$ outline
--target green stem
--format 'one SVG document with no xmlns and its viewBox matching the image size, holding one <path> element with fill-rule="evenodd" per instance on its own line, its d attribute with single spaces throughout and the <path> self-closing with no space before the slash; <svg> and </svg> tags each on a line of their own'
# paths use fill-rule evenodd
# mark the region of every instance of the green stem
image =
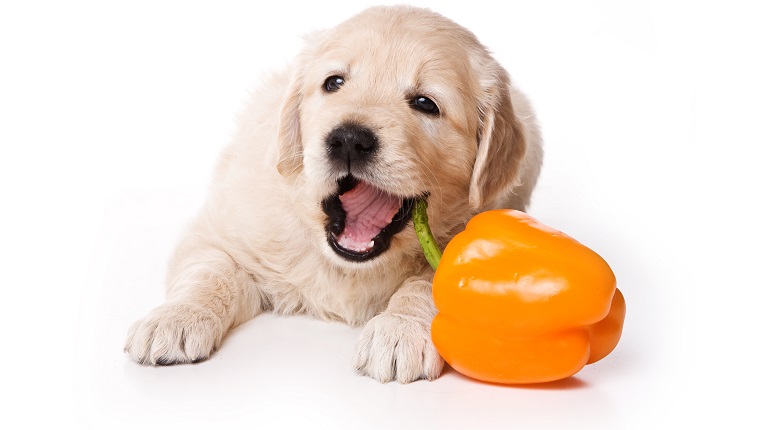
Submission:
<svg viewBox="0 0 760 430">
<path fill-rule="evenodd" d="M 412 217 L 413 222 L 416 233 L 424 254 L 426 258 L 433 270 L 437 270 L 442 254 L 429 227 L 427 212 L 427 202 L 423 199 L 418 199 L 415 203 L 413 208 Z"/>
</svg>

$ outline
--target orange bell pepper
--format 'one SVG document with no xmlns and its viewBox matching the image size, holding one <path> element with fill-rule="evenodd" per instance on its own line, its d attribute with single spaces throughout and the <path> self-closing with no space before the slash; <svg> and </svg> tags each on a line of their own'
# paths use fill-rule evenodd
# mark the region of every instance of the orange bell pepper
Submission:
<svg viewBox="0 0 760 430">
<path fill-rule="evenodd" d="M 470 220 L 465 230 L 454 237 L 441 255 L 427 225 L 426 204 L 421 199 L 415 207 L 413 218 L 423 250 L 436 271 L 433 281 L 433 298 L 439 312 L 433 320 L 431 328 L 432 340 L 440 354 L 451 367 L 463 374 L 482 381 L 510 384 L 549 382 L 572 376 L 587 364 L 600 360 L 612 351 L 620 340 L 625 312 L 625 303 L 609 265 L 595 252 L 563 233 L 546 226 L 524 213 L 516 210 L 494 210 L 481 213 Z"/>
</svg>

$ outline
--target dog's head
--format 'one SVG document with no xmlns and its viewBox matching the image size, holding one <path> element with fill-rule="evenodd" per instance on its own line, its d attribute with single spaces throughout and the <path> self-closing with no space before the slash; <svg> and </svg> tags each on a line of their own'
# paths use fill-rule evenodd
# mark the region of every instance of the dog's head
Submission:
<svg viewBox="0 0 760 430">
<path fill-rule="evenodd" d="M 305 202 L 321 209 L 313 212 L 315 225 L 325 237 L 324 251 L 341 262 L 377 261 L 379 256 L 404 256 L 419 250 L 411 227 L 407 227 L 414 199 L 428 197 L 430 221 L 435 233 L 446 241 L 453 228 L 460 227 L 476 210 L 484 208 L 516 183 L 525 149 L 522 129 L 514 114 L 510 99 L 506 72 L 468 30 L 433 12 L 409 7 L 372 8 L 334 28 L 315 35 L 299 57 L 281 113 L 279 135 L 281 152 L 277 170 L 286 177 L 297 178 Z"/>
</svg>

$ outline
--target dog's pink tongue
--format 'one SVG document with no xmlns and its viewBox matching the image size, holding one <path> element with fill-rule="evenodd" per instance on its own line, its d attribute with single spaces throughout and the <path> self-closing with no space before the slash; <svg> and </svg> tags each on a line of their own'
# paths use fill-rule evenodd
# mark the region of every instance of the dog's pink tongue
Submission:
<svg viewBox="0 0 760 430">
<path fill-rule="evenodd" d="M 339 245 L 343 248 L 359 252 L 366 252 L 374 246 L 373 238 L 377 236 L 391 221 L 400 208 L 403 200 L 393 196 L 365 182 L 360 182 L 356 187 L 338 197 L 346 214 L 345 227 L 342 233 L 337 237 Z"/>
</svg>

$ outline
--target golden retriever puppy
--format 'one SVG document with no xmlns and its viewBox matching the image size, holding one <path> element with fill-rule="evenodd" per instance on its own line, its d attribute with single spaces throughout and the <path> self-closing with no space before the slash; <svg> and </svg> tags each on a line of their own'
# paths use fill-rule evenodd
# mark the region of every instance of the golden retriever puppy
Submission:
<svg viewBox="0 0 760 430">
<path fill-rule="evenodd" d="M 508 75 L 470 31 L 431 11 L 409 7 L 373 7 L 332 29 L 312 35 L 289 73 L 276 74 L 263 84 L 242 114 L 240 130 L 221 157 L 206 203 L 179 243 L 168 270 L 167 301 L 131 327 L 124 350 L 140 364 L 159 365 L 205 361 L 219 346 L 228 330 L 264 312 L 303 314 L 364 327 L 355 354 L 355 369 L 382 382 L 437 378 L 444 364 L 431 342 L 430 323 L 436 311 L 431 296 L 432 272 L 424 258 L 409 219 L 414 199 L 427 198 L 431 228 L 443 245 L 477 212 L 498 207 L 526 208 L 539 173 L 542 155 L 539 131 L 526 98 L 510 86 Z"/>
</svg>

